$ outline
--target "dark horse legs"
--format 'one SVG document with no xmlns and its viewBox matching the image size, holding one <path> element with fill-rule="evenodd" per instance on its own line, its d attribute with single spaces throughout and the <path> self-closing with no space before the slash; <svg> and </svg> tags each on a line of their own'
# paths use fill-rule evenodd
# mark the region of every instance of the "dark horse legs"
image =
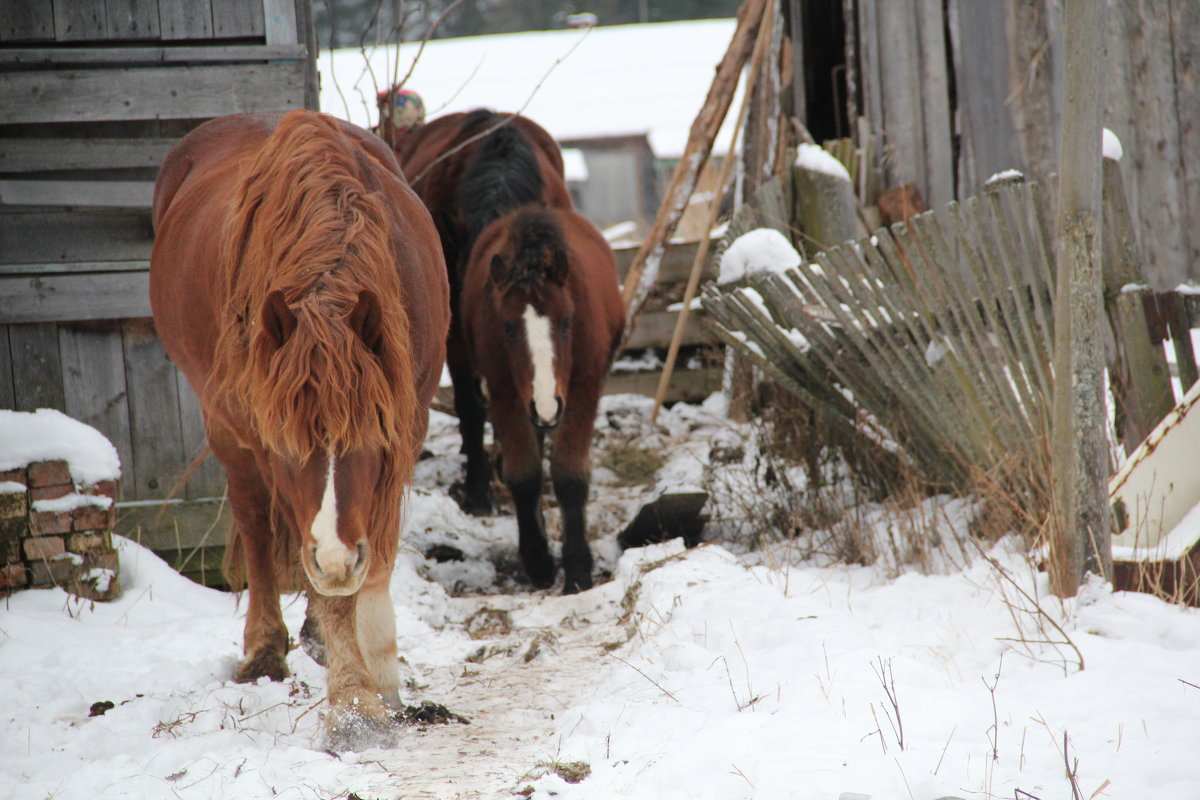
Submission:
<svg viewBox="0 0 1200 800">
<path fill-rule="evenodd" d="M 478 376 L 468 366 L 456 363 L 457 359 L 451 359 L 448 364 L 454 389 L 455 410 L 458 417 L 463 453 L 467 456 L 467 461 L 462 508 L 470 514 L 484 515 L 492 512 L 489 487 L 491 476 L 491 464 L 484 446 L 484 428 L 487 411 Z"/>
<path fill-rule="evenodd" d="M 503 478 L 512 495 L 517 514 L 520 556 L 528 577 L 539 589 L 553 585 L 556 569 L 547 544 L 541 502 L 543 477 L 542 456 L 542 434 L 534 429 L 525 410 L 516 403 L 492 402 L 493 424 L 503 457 Z M 563 421 L 553 434 L 554 439 L 551 457 L 551 477 L 562 514 L 562 562 L 565 576 L 564 593 L 570 594 L 591 588 L 593 562 L 586 536 L 586 505 L 589 487 L 587 471 L 595 404 L 584 403 L 574 407 L 568 402 Z"/>
<path fill-rule="evenodd" d="M 551 462 L 551 477 L 562 515 L 562 561 L 565 580 L 563 592 L 569 594 L 589 589 L 593 586 L 592 575 L 593 561 L 587 540 L 586 506 L 589 492 L 588 463 L 598 397 L 581 398 L 577 396 L 569 400 L 562 420 L 555 434 Z"/>
<path fill-rule="evenodd" d="M 514 401 L 515 393 L 508 393 L 503 397 L 494 397 L 491 409 L 493 427 L 502 455 L 502 477 L 512 496 L 517 516 L 521 563 L 532 583 L 539 588 L 547 588 L 553 584 L 556 571 L 555 565 L 547 544 L 541 502 L 543 472 L 542 465 L 542 436 L 536 432 L 520 403 Z"/>
</svg>

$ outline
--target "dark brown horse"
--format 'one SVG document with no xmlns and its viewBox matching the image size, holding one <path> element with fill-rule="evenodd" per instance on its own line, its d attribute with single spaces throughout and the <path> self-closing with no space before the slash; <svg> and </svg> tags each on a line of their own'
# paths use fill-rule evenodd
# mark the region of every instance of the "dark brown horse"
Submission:
<svg viewBox="0 0 1200 800">
<path fill-rule="evenodd" d="M 151 301 L 161 340 L 200 398 L 210 446 L 226 472 L 233 523 L 227 568 L 243 577 L 250 590 L 238 681 L 286 677 L 287 637 L 278 592 L 293 580 L 306 581 L 310 609 L 326 644 L 330 736 L 334 747 L 358 747 L 386 734 L 391 717 L 386 705 L 399 703 L 395 624 L 388 586 L 397 548 L 402 498 L 428 424 L 428 406 L 440 376 L 448 318 L 448 289 L 435 229 L 385 144 L 361 129 L 314 112 L 296 110 L 285 115 L 239 115 L 216 119 L 197 128 L 170 151 L 158 176 L 154 204 L 156 238 L 151 261 Z"/>
<path fill-rule="evenodd" d="M 599 396 L 623 327 L 623 314 L 612 251 L 597 230 L 572 209 L 558 147 L 544 130 L 526 118 L 481 110 L 442 117 L 413 132 L 403 146 L 403 165 L 438 226 L 450 274 L 452 317 L 447 357 L 467 463 L 464 508 L 477 514 L 490 511 L 489 485 L 491 470 L 483 443 L 484 416 L 490 416 L 501 455 L 501 475 L 513 497 L 519 526 L 519 550 L 525 571 L 537 587 L 549 587 L 557 572 L 547 546 L 541 506 L 544 434 L 551 432 L 551 478 L 563 514 L 562 558 L 567 594 L 591 587 L 592 557 L 585 537 L 590 445 Z M 486 382 L 488 399 L 485 405 L 480 379 Z"/>
</svg>

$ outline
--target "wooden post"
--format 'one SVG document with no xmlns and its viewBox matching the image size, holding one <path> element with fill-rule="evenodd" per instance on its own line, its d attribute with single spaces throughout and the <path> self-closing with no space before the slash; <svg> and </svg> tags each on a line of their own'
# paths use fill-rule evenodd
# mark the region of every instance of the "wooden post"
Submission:
<svg viewBox="0 0 1200 800">
<path fill-rule="evenodd" d="M 717 134 L 729 109 L 742 69 L 750 55 L 767 0 L 746 0 L 739 10 L 737 26 L 728 49 L 718 67 L 704 104 L 692 125 L 687 144 L 665 193 L 654 223 L 631 263 L 623 288 L 623 297 L 626 307 L 626 339 L 635 326 L 637 315 L 656 279 L 663 252 L 686 207 L 700 173 L 710 154 Z"/>
<path fill-rule="evenodd" d="M 1131 453 L 1175 405 L 1166 358 L 1161 348 L 1152 341 L 1145 313 L 1144 302 L 1151 289 L 1141 268 L 1141 259 L 1124 190 L 1120 163 L 1105 157 L 1103 165 L 1104 239 L 1106 243 L 1103 272 L 1105 303 L 1113 323 L 1116 346 L 1116 359 L 1110 370 L 1114 386 L 1113 393 L 1118 408 L 1117 425 L 1126 453 Z"/>
<path fill-rule="evenodd" d="M 1087 571 L 1112 579 L 1111 528 L 1107 489 L 1109 456 L 1107 446 L 1103 364 L 1101 255 L 1102 229 L 1100 185 L 1106 4 L 1087 0 L 1065 0 L 1065 67 L 1062 124 L 1058 149 L 1060 175 L 1056 214 L 1056 240 L 1057 278 L 1054 407 L 1052 444 L 1054 505 L 1051 522 L 1050 575 L 1052 589 L 1059 597 L 1074 597 Z"/>
<path fill-rule="evenodd" d="M 657 391 L 651 421 L 655 421 L 665 398 L 681 344 L 685 327 L 689 317 L 690 310 L 708 254 L 711 241 L 711 232 L 720 209 L 721 197 L 728 183 L 732 167 L 736 160 L 732 148 L 722 164 L 716 186 L 716 195 L 712 200 L 704 229 L 704 235 L 699 243 L 687 284 Z M 743 128 L 759 69 L 771 37 L 774 0 L 769 0 L 763 22 L 760 26 L 748 72 L 749 78 L 746 92 L 733 129 L 733 137 Z"/>
</svg>

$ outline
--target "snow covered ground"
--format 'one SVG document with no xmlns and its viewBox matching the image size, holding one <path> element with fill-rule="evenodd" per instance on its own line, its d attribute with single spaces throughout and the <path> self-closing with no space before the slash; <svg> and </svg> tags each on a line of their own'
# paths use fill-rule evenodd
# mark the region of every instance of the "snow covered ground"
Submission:
<svg viewBox="0 0 1200 800">
<path fill-rule="evenodd" d="M 932 800 L 936 798 L 1189 798 L 1199 796 L 1200 614 L 1143 596 L 1088 587 L 1079 600 L 1059 605 L 1009 542 L 990 551 L 1011 582 L 984 558 L 957 551 L 970 509 L 963 501 L 930 500 L 921 510 L 946 547 L 927 560 L 928 575 L 893 562 L 853 567 L 806 555 L 813 539 L 748 548 L 754 522 L 739 517 L 738 475 L 756 472 L 750 432 L 724 419 L 718 402 L 671 408 L 651 427 L 644 398 L 607 398 L 597 429 L 597 466 L 592 516 L 598 565 L 614 577 L 571 598 L 529 590 L 518 577 L 512 516 L 477 519 L 463 515 L 447 493 L 460 468 L 454 420 L 436 413 L 412 498 L 404 550 L 392 584 L 408 702 L 440 702 L 471 723 L 408 727 L 395 749 L 333 755 L 320 740 L 324 673 L 298 649 L 290 655 L 290 680 L 249 686 L 231 683 L 242 636 L 237 598 L 189 583 L 133 542 L 121 543 L 124 598 L 109 605 L 80 603 L 59 590 L 21 592 L 0 604 L 0 798 L 185 798 L 509 798 L 794 798 Z M 613 537 L 646 498 L 671 485 L 710 487 L 715 541 L 688 552 L 677 541 L 620 554 Z M 646 485 L 623 486 L 610 455 L 632 445 L 659 454 L 666 462 Z M 895 537 L 903 521 L 867 507 L 863 515 L 881 542 Z M 1063 631 L 1039 622 L 1017 589 L 1032 594 Z M 302 599 L 284 610 L 294 636 L 303 618 Z M 709 452 L 724 449 L 725 465 L 708 468 Z M 425 552 L 462 553 L 439 564 Z"/>
</svg>

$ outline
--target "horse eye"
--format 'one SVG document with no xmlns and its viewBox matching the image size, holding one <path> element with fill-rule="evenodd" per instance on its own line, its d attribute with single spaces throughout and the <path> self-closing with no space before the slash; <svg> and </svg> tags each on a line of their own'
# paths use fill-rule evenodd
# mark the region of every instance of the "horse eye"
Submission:
<svg viewBox="0 0 1200 800">
<path fill-rule="evenodd" d="M 515 324 L 511 322 L 505 322 L 503 326 L 504 331 L 508 339 L 513 340 L 517 339 L 517 328 Z"/>
<path fill-rule="evenodd" d="M 572 323 L 572 316 L 566 316 L 561 319 L 559 323 L 560 330 L 564 335 L 570 330 Z"/>
</svg>

